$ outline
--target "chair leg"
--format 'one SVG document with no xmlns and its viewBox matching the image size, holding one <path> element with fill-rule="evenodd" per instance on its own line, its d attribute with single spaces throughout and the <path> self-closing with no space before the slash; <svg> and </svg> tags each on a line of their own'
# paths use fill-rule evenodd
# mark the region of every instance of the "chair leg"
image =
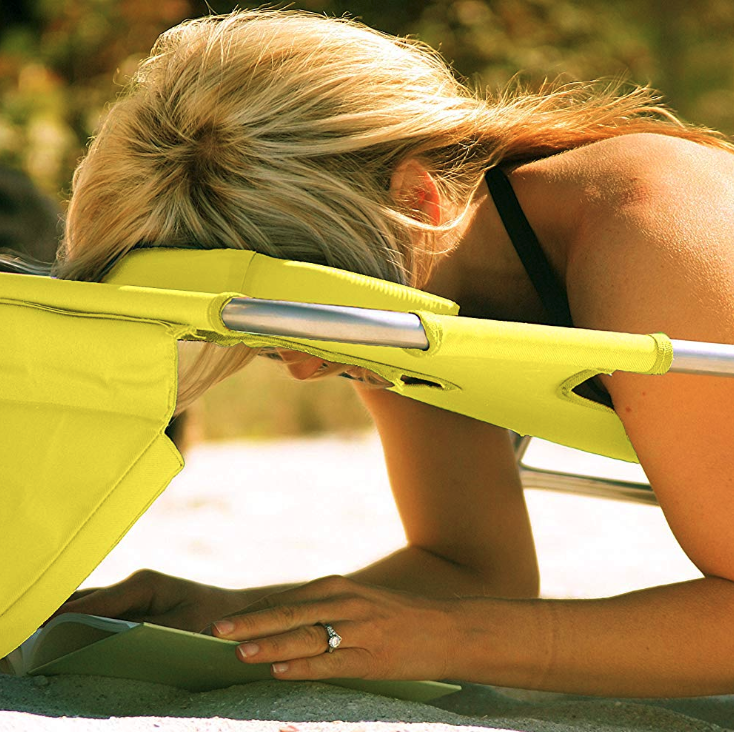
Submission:
<svg viewBox="0 0 734 732">
<path fill-rule="evenodd" d="M 654 492 L 649 484 L 590 476 L 580 476 L 549 469 L 532 467 L 524 463 L 524 458 L 532 438 L 511 433 L 516 460 L 523 487 L 527 488 L 568 492 L 583 495 L 658 505 Z"/>
</svg>

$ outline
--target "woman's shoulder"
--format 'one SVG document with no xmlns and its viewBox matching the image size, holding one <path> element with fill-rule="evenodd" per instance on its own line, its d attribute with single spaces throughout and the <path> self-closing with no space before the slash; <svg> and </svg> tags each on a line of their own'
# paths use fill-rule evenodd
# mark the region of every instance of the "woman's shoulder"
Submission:
<svg viewBox="0 0 734 732">
<path fill-rule="evenodd" d="M 665 333 L 672 339 L 734 344 L 734 172 L 734 156 L 722 150 L 659 135 L 633 135 L 588 148 L 583 191 L 589 193 L 566 271 L 569 297 L 575 324 L 588 328 L 631 333 Z M 669 523 L 684 550 L 704 574 L 732 577 L 732 531 L 722 516 L 731 516 L 732 480 L 727 458 L 734 444 L 730 405 L 734 397 L 734 380 L 682 374 L 649 377 L 621 372 L 599 376 L 609 393 Z"/>
<path fill-rule="evenodd" d="M 569 152 L 574 153 L 579 152 L 617 156 L 633 160 L 642 156 L 649 160 L 651 155 L 678 156 L 676 155 L 688 156 L 714 150 L 722 150 L 720 148 L 690 139 L 671 134 L 648 132 L 623 133 L 576 148 Z"/>
<path fill-rule="evenodd" d="M 600 311 L 609 314 L 624 301 L 638 303 L 641 290 L 661 287 L 664 279 L 673 284 L 668 268 L 707 280 L 705 272 L 725 264 L 734 266 L 734 221 L 729 214 L 734 208 L 734 156 L 729 151 L 666 135 L 644 133 L 620 135 L 521 166 L 512 175 L 520 193 L 524 193 L 540 238 L 554 251 L 561 252 L 559 268 L 563 275 L 576 325 L 594 328 L 624 329 L 621 323 L 610 324 Z M 665 278 L 642 282 L 653 272 L 665 273 Z"/>
<path fill-rule="evenodd" d="M 576 302 L 579 324 L 605 329 L 650 332 L 668 327 L 661 320 L 662 311 L 699 312 L 694 304 L 707 301 L 710 311 L 731 312 L 734 292 L 728 282 L 734 282 L 734 221 L 729 213 L 734 209 L 734 155 L 723 150 L 664 135 L 634 134 L 591 145 L 573 152 L 559 169 L 578 182 L 577 196 L 582 200 L 573 242 L 569 244 L 567 274 L 569 297 Z M 699 330 L 699 324 L 690 323 L 673 337 L 707 340 Z M 676 331 L 680 323 L 670 323 L 670 331 Z"/>
<path fill-rule="evenodd" d="M 538 162 L 538 166 L 557 176 L 567 176 L 576 181 L 582 189 L 587 201 L 616 206 L 642 202 L 659 203 L 663 194 L 673 195 L 687 191 L 701 193 L 701 185 L 709 185 L 717 181 L 724 188 L 730 190 L 734 175 L 734 154 L 724 149 L 677 137 L 654 133 L 635 133 L 620 135 L 577 148 Z"/>
<path fill-rule="evenodd" d="M 588 238 L 609 229 L 611 224 L 654 232 L 676 226 L 705 227 L 708 220 L 717 219 L 723 223 L 734 205 L 734 154 L 724 149 L 701 144 L 690 140 L 658 134 L 641 133 L 620 136 L 589 145 L 570 152 L 559 165 L 576 184 L 578 194 L 584 202 L 582 235 Z"/>
<path fill-rule="evenodd" d="M 599 256 L 620 254 L 620 241 L 624 240 L 629 247 L 642 246 L 641 232 L 655 234 L 663 247 L 670 241 L 671 228 L 702 230 L 713 220 L 717 223 L 711 230 L 723 242 L 732 240 L 734 223 L 728 213 L 734 208 L 734 155 L 727 150 L 663 134 L 635 133 L 625 134 L 599 141 L 523 165 L 514 171 L 513 178 L 520 192 L 525 191 L 536 215 L 541 233 L 546 229 L 548 238 L 556 238 L 569 261 L 592 252 Z"/>
</svg>

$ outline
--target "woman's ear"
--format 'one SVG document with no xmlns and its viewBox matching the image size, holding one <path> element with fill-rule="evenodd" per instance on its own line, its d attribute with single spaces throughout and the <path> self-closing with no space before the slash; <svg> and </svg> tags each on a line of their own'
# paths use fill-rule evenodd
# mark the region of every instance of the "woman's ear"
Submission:
<svg viewBox="0 0 734 732">
<path fill-rule="evenodd" d="M 396 202 L 414 211 L 424 214 L 428 223 L 437 227 L 441 222 L 442 216 L 441 201 L 438 188 L 433 178 L 422 164 L 413 158 L 409 158 L 398 165 L 391 178 L 390 190 Z"/>
</svg>

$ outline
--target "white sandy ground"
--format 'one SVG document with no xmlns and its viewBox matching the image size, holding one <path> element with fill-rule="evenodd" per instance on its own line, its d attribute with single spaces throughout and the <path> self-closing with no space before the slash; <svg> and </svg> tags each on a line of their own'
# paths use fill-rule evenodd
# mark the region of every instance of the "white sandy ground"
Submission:
<svg viewBox="0 0 734 732">
<path fill-rule="evenodd" d="M 234 587 L 302 580 L 327 574 L 348 572 L 400 546 L 404 538 L 390 494 L 377 437 L 371 434 L 354 438 L 333 437 L 285 442 L 202 444 L 188 452 L 186 469 L 84 584 L 95 585 L 116 582 L 140 567 L 149 567 L 200 581 Z M 0 676 L 0 719 L 0 731 L 25 732 L 46 729 L 57 732 L 149 730 L 227 732 L 438 732 L 481 728 L 565 732 L 628 730 L 658 732 L 734 730 L 734 697 L 661 701 L 593 699 L 467 685 L 461 692 L 431 706 L 397 701 L 320 684 L 265 682 L 197 695 L 160 685 L 97 678 L 63 677 L 34 679 Z M 525 492 L 535 530 L 543 580 L 542 593 L 549 597 L 598 597 L 699 576 L 671 536 L 658 507 L 537 491 Z M 541 446 L 535 449 L 535 458 L 580 469 L 585 459 Z M 627 468 L 592 461 L 593 471 L 623 473 Z"/>
</svg>

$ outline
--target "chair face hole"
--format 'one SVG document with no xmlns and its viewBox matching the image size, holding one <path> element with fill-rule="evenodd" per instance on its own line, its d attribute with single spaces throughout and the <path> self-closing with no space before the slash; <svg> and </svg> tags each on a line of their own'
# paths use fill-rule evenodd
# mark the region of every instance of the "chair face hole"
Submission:
<svg viewBox="0 0 734 732">
<path fill-rule="evenodd" d="M 612 409 L 614 408 L 611 398 L 604 388 L 594 376 L 577 385 L 572 390 L 573 393 L 584 398 Z"/>
<path fill-rule="evenodd" d="M 432 381 L 420 378 L 405 375 L 401 375 L 400 379 L 404 385 L 413 386 L 426 386 L 441 389 L 442 387 L 440 384 Z"/>
</svg>

